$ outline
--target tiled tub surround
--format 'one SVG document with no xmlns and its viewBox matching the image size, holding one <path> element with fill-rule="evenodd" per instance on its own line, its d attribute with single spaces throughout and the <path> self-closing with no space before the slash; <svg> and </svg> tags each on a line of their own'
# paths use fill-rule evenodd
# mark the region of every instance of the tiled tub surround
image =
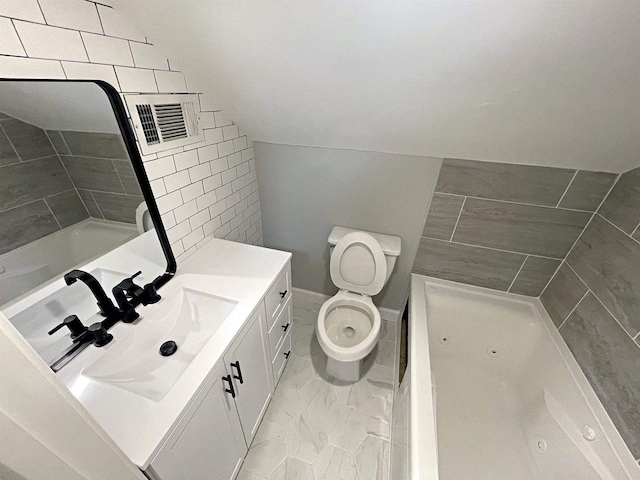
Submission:
<svg viewBox="0 0 640 480">
<path fill-rule="evenodd" d="M 0 230 L 0 255 L 88 218 L 89 214 L 78 194 L 73 183 L 44 130 L 4 114 L 0 113 L 0 222 L 3 226 Z"/>
<path fill-rule="evenodd" d="M 541 296 L 541 300 L 636 459 L 640 460 L 640 341 L 640 243 L 638 239 L 638 228 L 640 221 L 640 167 L 621 176 Z"/>
<path fill-rule="evenodd" d="M 292 356 L 275 391 L 274 396 L 251 446 L 237 480 L 291 479 L 302 480 L 384 480 L 388 479 L 390 419 L 393 396 L 393 384 L 396 337 L 396 324 L 384 322 L 382 336 L 377 347 L 367 359 L 364 378 L 354 384 L 342 383 L 326 375 L 324 368 L 326 357 L 315 337 L 315 326 L 320 305 L 298 300 L 294 291 L 293 306 L 294 322 Z"/>
<path fill-rule="evenodd" d="M 567 169 L 463 160 L 444 159 L 412 272 L 535 297 L 541 293 L 612 186 L 616 178 L 615 174 L 603 172 L 579 171 Z"/>
<path fill-rule="evenodd" d="M 95 133 L 68 131 L 47 131 L 49 136 L 83 202 L 91 217 L 128 223 L 135 223 L 135 214 L 137 206 L 144 200 L 130 160 L 120 134 Z"/>
<path fill-rule="evenodd" d="M 0 2 L 0 22 L 5 28 L 0 29 L 0 69 L 4 78 L 27 78 L 101 80 L 108 82 L 120 93 L 184 93 L 189 91 L 182 73 L 173 69 L 167 58 L 134 27 L 114 9 L 98 2 L 71 0 L 60 2 L 23 0 L 19 2 Z M 254 165 L 252 142 L 204 96 L 199 94 L 205 141 L 147 156 L 143 160 L 175 254 L 179 262 L 192 253 L 211 236 L 247 243 L 262 244 L 261 219 Z"/>
</svg>

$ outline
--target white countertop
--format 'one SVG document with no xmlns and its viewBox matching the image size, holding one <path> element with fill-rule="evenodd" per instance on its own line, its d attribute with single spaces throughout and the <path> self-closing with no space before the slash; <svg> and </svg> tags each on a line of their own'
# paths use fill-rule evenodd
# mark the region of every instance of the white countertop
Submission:
<svg viewBox="0 0 640 480">
<path fill-rule="evenodd" d="M 291 257 L 289 253 L 217 239 L 213 239 L 178 267 L 176 277 L 191 278 L 196 274 L 200 288 L 219 296 L 236 300 L 238 304 L 189 365 L 173 386 L 161 400 L 155 401 L 106 383 L 102 383 L 82 374 L 83 368 L 91 364 L 118 341 L 136 328 L 136 324 L 124 324 L 120 322 L 109 331 L 115 337 L 111 343 L 101 348 L 90 346 L 57 373 L 58 377 L 80 401 L 133 462 L 142 469 L 146 469 L 163 442 L 203 384 L 212 369 L 220 359 Z M 117 259 L 117 263 L 123 262 L 122 255 L 111 253 L 91 263 L 91 268 L 119 268 L 109 260 Z M 158 304 L 137 308 L 141 322 L 163 307 L 162 299 Z M 170 294 L 173 279 L 159 291 L 160 295 Z M 135 259 L 129 256 L 127 270 L 136 269 Z M 134 247 L 140 246 L 142 241 L 135 239 Z"/>
</svg>

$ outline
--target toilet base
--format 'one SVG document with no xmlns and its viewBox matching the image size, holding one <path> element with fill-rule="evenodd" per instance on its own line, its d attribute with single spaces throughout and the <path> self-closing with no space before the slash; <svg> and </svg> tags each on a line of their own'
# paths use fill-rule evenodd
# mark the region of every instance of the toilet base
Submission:
<svg viewBox="0 0 640 480">
<path fill-rule="evenodd" d="M 361 377 L 361 372 L 362 360 L 353 361 L 347 362 L 339 361 L 331 357 L 327 357 L 326 370 L 327 373 L 336 379 L 348 382 L 357 382 Z"/>
</svg>

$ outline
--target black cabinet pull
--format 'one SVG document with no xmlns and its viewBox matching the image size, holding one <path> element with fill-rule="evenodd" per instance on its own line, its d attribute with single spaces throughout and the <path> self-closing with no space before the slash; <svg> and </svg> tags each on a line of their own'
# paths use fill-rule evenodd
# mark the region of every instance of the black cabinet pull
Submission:
<svg viewBox="0 0 640 480">
<path fill-rule="evenodd" d="M 238 379 L 241 385 L 242 383 L 243 385 L 243 378 L 240 366 L 239 361 L 237 361 L 229 365 L 233 368 L 235 367 L 237 371 L 238 375 L 233 375 L 233 378 Z"/>
<path fill-rule="evenodd" d="M 283 291 L 285 292 L 279 292 L 279 295 L 283 298 L 285 297 L 288 292 L 288 290 Z"/>
<path fill-rule="evenodd" d="M 287 331 L 290 325 L 290 323 L 285 324 L 287 325 L 282 325 L 282 327 L 285 333 Z"/>
<path fill-rule="evenodd" d="M 289 352 L 284 353 L 285 358 L 288 359 L 291 353 L 291 351 L 287 351 Z"/>
<path fill-rule="evenodd" d="M 232 398 L 234 398 L 235 400 L 236 395 L 235 390 L 233 386 L 231 375 L 226 375 L 228 376 L 223 376 L 221 380 L 226 381 L 229 383 L 229 388 L 225 388 L 225 392 L 231 394 Z"/>
</svg>

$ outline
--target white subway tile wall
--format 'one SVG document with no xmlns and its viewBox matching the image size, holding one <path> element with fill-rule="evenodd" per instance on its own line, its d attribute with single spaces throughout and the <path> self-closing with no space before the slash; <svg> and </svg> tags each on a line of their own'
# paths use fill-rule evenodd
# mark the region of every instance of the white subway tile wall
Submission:
<svg viewBox="0 0 640 480">
<path fill-rule="evenodd" d="M 121 93 L 188 93 L 188 83 L 181 72 L 171 70 L 169 60 L 129 21 L 112 8 L 86 0 L 0 0 L 0 68 L 5 78 L 86 79 L 106 81 Z M 199 94 L 205 140 L 200 143 L 172 149 L 143 157 L 143 161 L 175 255 L 179 263 L 213 237 L 262 245 L 261 219 L 252 143 L 243 132 L 219 111 L 212 99 Z"/>
<path fill-rule="evenodd" d="M 26 53 L 21 43 L 12 21 L 7 18 L 0 18 L 0 38 L 2 38 L 2 42 L 0 44 L 0 54 L 18 56 L 26 56 Z"/>
<path fill-rule="evenodd" d="M 21 21 L 15 21 L 14 24 L 28 56 L 32 57 L 50 59 L 65 60 L 88 61 L 87 54 L 80 33 L 76 31 Z"/>
</svg>

